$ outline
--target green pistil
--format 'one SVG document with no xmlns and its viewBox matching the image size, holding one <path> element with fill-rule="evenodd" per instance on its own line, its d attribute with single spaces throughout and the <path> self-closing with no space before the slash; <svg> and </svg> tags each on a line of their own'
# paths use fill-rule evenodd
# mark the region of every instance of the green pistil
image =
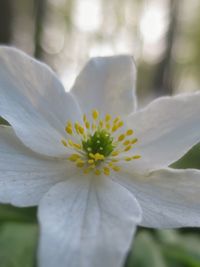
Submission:
<svg viewBox="0 0 200 267">
<path fill-rule="evenodd" d="M 110 155 L 113 151 L 115 147 L 114 148 L 113 141 L 113 137 L 105 130 L 97 130 L 94 134 L 89 136 L 87 140 L 83 140 L 82 143 L 83 148 L 88 155 L 89 158 L 89 153 L 93 153 L 94 154 L 98 153 L 106 157 Z"/>
</svg>

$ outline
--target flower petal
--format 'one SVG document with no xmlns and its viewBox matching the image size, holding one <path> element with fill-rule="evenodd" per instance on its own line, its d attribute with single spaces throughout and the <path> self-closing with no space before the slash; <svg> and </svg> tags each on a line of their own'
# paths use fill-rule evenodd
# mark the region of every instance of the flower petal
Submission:
<svg viewBox="0 0 200 267">
<path fill-rule="evenodd" d="M 68 266 L 73 267 L 108 267 L 113 266 L 117 267 L 121 266 L 127 253 L 137 224 L 140 222 L 141 212 L 136 200 L 126 189 L 106 178 L 99 178 L 84 176 L 80 177 L 75 177 L 65 182 L 55 185 L 43 198 L 39 207 L 39 219 L 41 226 L 41 233 L 39 261 L 41 267 L 56 267 L 54 266 L 64 267 Z"/>
<path fill-rule="evenodd" d="M 11 124 L 19 138 L 23 141 L 22 142 L 35 151 L 43 154 L 55 156 L 66 153 L 66 149 L 61 144 L 61 140 L 64 132 L 66 121 L 70 119 L 79 120 L 80 116 L 79 108 L 72 96 L 66 93 L 58 80 L 51 70 L 45 65 L 35 60 L 14 48 L 4 47 L 0 47 L 0 115 L 6 119 Z"/>
<path fill-rule="evenodd" d="M 91 59 L 86 65 L 80 74 L 77 78 L 74 85 L 72 89 L 72 94 L 74 94 L 79 102 L 84 113 L 89 113 L 93 109 L 98 109 L 102 114 L 106 113 L 110 113 L 113 115 L 122 115 L 131 113 L 134 109 L 136 105 L 135 87 L 136 73 L 136 68 L 132 57 L 128 56 L 116 56 L 112 57 L 100 57 Z"/>
<path fill-rule="evenodd" d="M 60 181 L 66 180 L 66 178 L 72 174 L 72 170 L 66 161 L 46 158 L 39 155 L 25 147 L 16 136 L 11 127 L 7 126 L 0 126 L 0 202 L 4 203 L 8 203 L 19 206 L 30 206 L 37 205 L 42 196 L 56 183 Z"/>
<path fill-rule="evenodd" d="M 118 174 L 118 182 L 123 185 L 134 194 L 142 209 L 143 213 L 143 219 L 141 225 L 146 227 L 163 228 L 186 227 L 200 227 L 200 171 L 195 169 L 181 170 L 169 169 L 166 169 L 155 171 L 145 176 L 134 175 L 127 172 L 122 173 L 120 177 Z"/>
<path fill-rule="evenodd" d="M 133 128 L 138 138 L 138 143 L 135 149 L 135 153 L 143 156 L 137 163 L 137 167 L 146 168 L 150 170 L 154 169 L 165 168 L 185 154 L 191 147 L 200 141 L 200 92 L 190 94 L 184 94 L 171 97 L 164 97 L 154 101 L 144 109 L 130 116 L 128 120 L 129 127 Z"/>
</svg>

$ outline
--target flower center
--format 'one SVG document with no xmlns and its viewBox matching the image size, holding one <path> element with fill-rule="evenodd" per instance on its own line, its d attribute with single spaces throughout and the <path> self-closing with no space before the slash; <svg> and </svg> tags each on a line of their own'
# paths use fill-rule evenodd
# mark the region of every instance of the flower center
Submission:
<svg viewBox="0 0 200 267">
<path fill-rule="evenodd" d="M 110 133 L 107 130 L 103 129 L 98 129 L 91 135 L 86 140 L 82 140 L 82 146 L 88 156 L 89 157 L 90 157 L 90 153 L 94 154 L 94 155 L 98 153 L 104 156 L 104 157 L 108 157 L 113 151 L 115 147 L 113 142 L 114 140 L 114 139 Z"/>
<path fill-rule="evenodd" d="M 121 167 L 120 166 L 121 161 L 130 161 L 138 159 L 142 156 L 138 155 L 132 155 L 130 152 L 133 148 L 136 143 L 137 143 L 138 139 L 132 137 L 134 133 L 132 129 L 128 129 L 123 133 L 118 134 L 119 129 L 123 127 L 124 124 L 120 117 L 112 118 L 108 113 L 103 120 L 101 119 L 97 110 L 92 110 L 92 116 L 90 120 L 84 114 L 83 119 L 83 124 L 76 122 L 73 125 L 71 121 L 68 121 L 66 125 L 65 130 L 67 134 L 67 138 L 61 140 L 62 144 L 72 150 L 72 154 L 67 159 L 75 163 L 76 167 L 81 168 L 85 174 L 92 172 L 97 175 L 103 173 L 109 176 L 111 171 L 119 171 Z M 73 141 L 70 136 L 74 139 L 78 140 L 78 142 Z"/>
</svg>

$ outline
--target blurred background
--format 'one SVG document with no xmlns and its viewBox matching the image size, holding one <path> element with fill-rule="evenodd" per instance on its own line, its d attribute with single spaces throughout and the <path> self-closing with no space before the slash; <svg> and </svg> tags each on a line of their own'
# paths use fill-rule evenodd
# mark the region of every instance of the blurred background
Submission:
<svg viewBox="0 0 200 267">
<path fill-rule="evenodd" d="M 131 53 L 135 58 L 138 70 L 137 87 L 140 107 L 144 105 L 156 97 L 166 95 L 195 91 L 200 88 L 200 0 L 194 0 L 63 0 L 0 0 L 0 44 L 12 45 L 45 62 L 52 67 L 61 79 L 68 92 L 77 74 L 89 57 Z M 200 267 L 200 230 L 196 229 L 166 230 L 159 230 L 139 229 L 133 245 L 126 262 L 126 267 Z M 20 209 L 6 205 L 0 205 L 0 267 L 37 267 L 35 260 L 37 244 L 38 229 L 35 208 L 25 209 Z M 180 160 L 171 167 L 177 168 L 200 168 L 200 145 L 197 145 Z"/>
</svg>

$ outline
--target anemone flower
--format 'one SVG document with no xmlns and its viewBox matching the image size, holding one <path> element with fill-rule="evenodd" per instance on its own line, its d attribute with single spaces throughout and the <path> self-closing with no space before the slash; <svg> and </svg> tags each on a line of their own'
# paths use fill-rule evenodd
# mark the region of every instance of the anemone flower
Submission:
<svg viewBox="0 0 200 267">
<path fill-rule="evenodd" d="M 168 167 L 200 140 L 200 92 L 161 98 L 154 101 L 144 109 L 136 110 L 135 82 L 136 71 L 133 59 L 129 56 L 119 56 L 94 58 L 89 61 L 78 76 L 71 91 L 67 93 L 51 69 L 14 48 L 0 47 L 0 115 L 9 122 L 10 126 L 0 126 L 0 202 L 22 207 L 38 205 L 38 216 L 41 229 L 38 258 L 40 267 L 56 267 L 119 267 L 123 264 L 137 226 L 161 228 L 200 226 L 200 171 L 195 169 L 175 170 Z"/>
</svg>

